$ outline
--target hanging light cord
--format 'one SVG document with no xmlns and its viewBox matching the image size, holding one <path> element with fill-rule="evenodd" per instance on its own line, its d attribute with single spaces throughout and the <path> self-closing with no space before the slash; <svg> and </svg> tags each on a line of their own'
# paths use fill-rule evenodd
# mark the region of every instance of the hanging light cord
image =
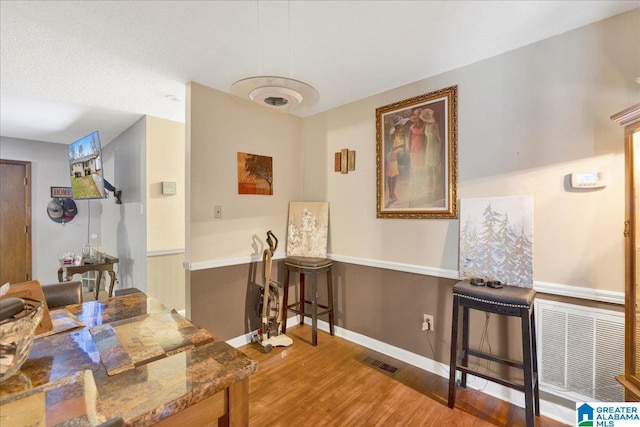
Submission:
<svg viewBox="0 0 640 427">
<path fill-rule="evenodd" d="M 262 71 L 261 50 L 261 44 L 260 19 L 259 4 L 259 0 L 256 0 L 257 22 L 257 51 L 259 70 L 259 75 L 262 75 Z"/>
<path fill-rule="evenodd" d="M 289 43 L 288 50 L 290 62 L 289 67 L 289 78 L 293 78 L 293 71 L 292 48 L 293 41 L 291 26 L 291 2 L 292 1 L 288 0 L 287 5 L 288 27 Z M 256 0 L 257 30 L 257 51 L 259 70 L 259 75 L 262 75 L 262 65 L 261 48 L 261 44 L 260 9 L 259 0 Z"/>
<path fill-rule="evenodd" d="M 90 200 L 87 200 L 88 208 L 88 216 L 87 235 L 87 244 L 91 243 L 90 242 L 90 227 L 91 217 Z"/>
<path fill-rule="evenodd" d="M 290 66 L 290 70 L 289 77 L 293 79 L 293 75 L 292 54 L 292 41 L 291 20 L 291 10 L 290 8 L 291 4 L 290 0 L 287 2 L 288 10 L 288 20 L 289 42 L 289 48 Z"/>
</svg>

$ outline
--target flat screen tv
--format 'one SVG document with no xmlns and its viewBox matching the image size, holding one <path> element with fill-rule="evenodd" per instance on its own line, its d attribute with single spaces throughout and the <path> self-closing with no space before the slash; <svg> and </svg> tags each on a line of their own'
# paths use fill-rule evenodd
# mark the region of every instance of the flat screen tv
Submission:
<svg viewBox="0 0 640 427">
<path fill-rule="evenodd" d="M 88 135 L 68 145 L 68 153 L 70 176 L 72 191 L 72 198 L 76 200 L 81 199 L 96 199 L 105 197 L 104 184 L 102 166 L 102 153 L 98 130 Z"/>
</svg>

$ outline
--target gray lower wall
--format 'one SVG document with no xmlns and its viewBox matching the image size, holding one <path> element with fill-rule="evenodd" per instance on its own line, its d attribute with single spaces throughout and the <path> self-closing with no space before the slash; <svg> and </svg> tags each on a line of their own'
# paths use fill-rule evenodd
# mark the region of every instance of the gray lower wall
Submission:
<svg viewBox="0 0 640 427">
<path fill-rule="evenodd" d="M 190 308 L 189 316 L 192 321 L 210 331 L 220 339 L 227 340 L 240 336 L 259 328 L 260 320 L 256 312 L 256 306 L 261 280 L 262 263 L 255 263 L 187 272 L 187 304 Z M 281 263 L 273 262 L 274 271 L 278 267 Z"/>
<path fill-rule="evenodd" d="M 452 308 L 452 288 L 457 281 L 453 280 L 338 262 L 334 262 L 333 272 L 336 325 L 343 328 L 448 365 L 449 361 Z M 261 325 L 255 307 L 261 281 L 262 263 L 255 263 L 187 272 L 190 280 L 189 299 L 191 306 L 191 320 L 209 330 L 221 339 L 228 340 L 255 330 Z M 492 315 L 488 327 L 488 339 L 485 349 L 490 345 L 492 353 L 518 360 L 522 357 L 519 319 Z M 569 298 L 538 294 L 546 299 L 591 307 L 623 311 L 623 306 Z M 485 323 L 485 313 L 471 311 L 471 345 L 478 348 Z M 435 332 L 426 333 L 421 330 L 423 314 L 434 315 Z M 277 279 L 282 282 L 284 278 L 283 261 L 273 261 Z M 298 275 L 292 274 L 290 289 L 290 302 L 295 301 Z M 326 301 L 325 276 L 319 276 L 320 301 Z"/>
</svg>

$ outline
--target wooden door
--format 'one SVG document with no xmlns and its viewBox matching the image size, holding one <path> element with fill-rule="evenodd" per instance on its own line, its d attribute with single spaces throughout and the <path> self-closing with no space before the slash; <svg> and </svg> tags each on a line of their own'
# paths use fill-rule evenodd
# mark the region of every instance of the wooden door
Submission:
<svg viewBox="0 0 640 427">
<path fill-rule="evenodd" d="M 31 208 L 31 192 L 30 179 L 31 163 L 23 161 L 4 160 L 0 159 L 0 285 L 7 282 L 14 283 L 29 281 L 32 277 Z"/>
</svg>

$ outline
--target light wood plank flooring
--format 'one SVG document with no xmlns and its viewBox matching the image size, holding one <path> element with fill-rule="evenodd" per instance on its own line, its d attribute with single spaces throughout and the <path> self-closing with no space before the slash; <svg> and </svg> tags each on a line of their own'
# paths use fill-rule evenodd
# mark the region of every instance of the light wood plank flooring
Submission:
<svg viewBox="0 0 640 427">
<path fill-rule="evenodd" d="M 275 348 L 266 355 L 259 344 L 248 344 L 238 349 L 259 362 L 258 372 L 250 377 L 250 426 L 495 426 L 508 427 L 525 425 L 524 409 L 472 389 L 458 389 L 455 410 L 447 407 L 448 381 L 441 377 L 388 357 L 340 338 L 318 331 L 318 347 L 311 346 L 311 327 L 307 325 L 287 328 L 287 335 L 294 340 L 293 346 Z M 364 362 L 368 356 L 400 369 L 393 375 L 388 374 Z M 545 417 L 539 417 L 538 427 L 552 427 L 565 425 Z"/>
</svg>

